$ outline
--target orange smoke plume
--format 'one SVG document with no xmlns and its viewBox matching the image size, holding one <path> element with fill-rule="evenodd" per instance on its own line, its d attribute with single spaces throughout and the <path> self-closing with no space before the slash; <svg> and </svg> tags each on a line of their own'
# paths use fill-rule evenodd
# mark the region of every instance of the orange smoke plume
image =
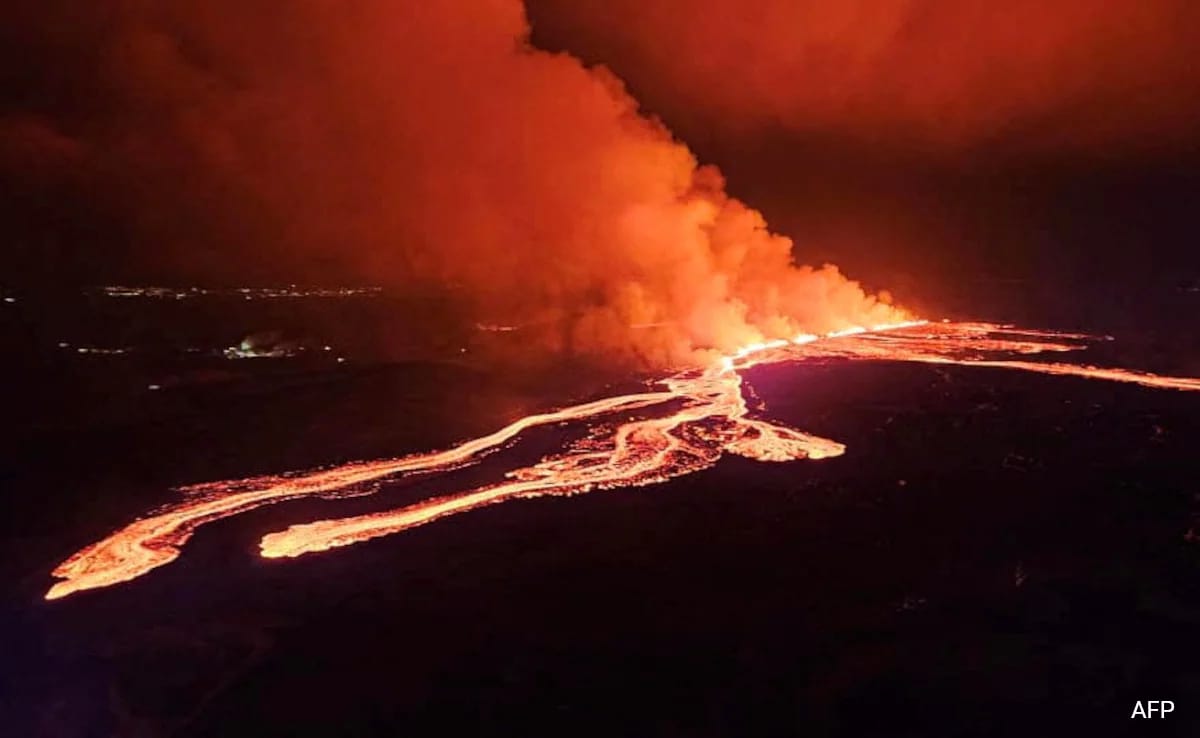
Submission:
<svg viewBox="0 0 1200 738">
<path fill-rule="evenodd" d="M 98 87 L 106 99 L 89 110 L 79 134 L 94 174 L 149 245 L 150 258 L 173 269 L 221 270 L 266 264 L 312 276 L 336 272 L 397 286 L 448 289 L 463 298 L 476 321 L 533 327 L 530 339 L 556 351 L 611 354 L 658 366 L 694 361 L 705 350 L 729 351 L 747 343 L 898 320 L 903 314 L 830 268 L 794 268 L 789 240 L 769 232 L 760 214 L 727 195 L 719 172 L 704 166 L 659 123 L 644 116 L 614 74 L 530 46 L 523 8 L 517 0 L 440 0 L 416 3 L 316 0 L 289 3 L 286 11 L 251 3 L 158 3 L 127 0 L 112 10 L 92 11 Z"/>
<path fill-rule="evenodd" d="M 798 134 L 827 134 L 879 143 L 958 148 L 998 143 L 1045 152 L 1120 145 L 1159 145 L 1166 139 L 1189 141 L 1200 118 L 1200 74 L 1192 60 L 1200 40 L 1200 7 L 1188 0 L 1148 0 L 1100 3 L 1085 0 L 982 2 L 978 0 L 888 0 L 856 1 L 788 0 L 529 0 L 538 35 L 569 41 L 584 58 L 606 59 L 662 112 L 684 111 L 692 120 L 703 110 L 708 124 L 731 129 L 774 130 L 781 126 Z"/>
</svg>

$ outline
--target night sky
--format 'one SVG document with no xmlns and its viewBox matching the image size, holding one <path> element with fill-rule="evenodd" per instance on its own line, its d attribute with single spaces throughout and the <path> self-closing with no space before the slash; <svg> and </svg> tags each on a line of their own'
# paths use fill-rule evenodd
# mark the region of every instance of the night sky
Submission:
<svg viewBox="0 0 1200 738">
<path fill-rule="evenodd" d="M 896 0 L 862 3 L 828 3 L 761 0 L 747 3 L 532 0 L 534 42 L 611 66 L 648 110 L 659 115 L 705 160 L 721 165 L 733 191 L 763 211 L 771 225 L 796 238 L 799 259 L 835 261 L 853 275 L 901 289 L 910 297 L 939 299 L 961 280 L 999 278 L 1078 283 L 1096 279 L 1137 286 L 1168 274 L 1183 279 L 1200 277 L 1199 229 L 1194 215 L 1200 202 L 1200 70 L 1193 54 L 1200 36 L 1200 16 L 1193 3 L 1156 0 L 1145 2 L 980 3 Z"/>
</svg>

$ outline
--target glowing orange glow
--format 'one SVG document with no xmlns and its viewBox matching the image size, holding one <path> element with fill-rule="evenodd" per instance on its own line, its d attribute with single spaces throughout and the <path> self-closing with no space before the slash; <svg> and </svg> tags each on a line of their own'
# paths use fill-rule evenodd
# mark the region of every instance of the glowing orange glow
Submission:
<svg viewBox="0 0 1200 738">
<path fill-rule="evenodd" d="M 1200 379 L 1163 376 L 1123 369 L 1000 358 L 1081 350 L 1088 336 L 980 323 L 911 322 L 844 329 L 821 336 L 802 334 L 793 339 L 754 343 L 701 369 L 683 371 L 663 380 L 655 391 L 623 395 L 528 416 L 497 431 L 447 450 L 393 459 L 354 463 L 304 474 L 271 476 L 186 487 L 184 499 L 137 521 L 75 554 L 52 572 L 60 580 L 46 594 L 47 600 L 131 580 L 174 560 L 198 526 L 268 504 L 312 495 L 333 496 L 361 493 L 363 485 L 412 474 L 445 471 L 477 460 L 531 427 L 570 421 L 584 423 L 591 435 L 534 465 L 509 472 L 505 481 L 462 492 L 448 494 L 394 510 L 346 518 L 315 521 L 266 535 L 260 544 L 263 557 L 291 557 L 353 544 L 415 527 L 440 518 L 508 500 L 653 484 L 713 466 L 726 452 L 762 461 L 833 458 L 845 452 L 843 444 L 749 416 L 739 371 L 755 364 L 818 359 L 881 360 L 993 367 L 1132 383 L 1160 389 L 1200 390 Z"/>
<path fill-rule="evenodd" d="M 1063 343 L 1091 338 L 1082 334 L 1021 329 L 984 323 L 942 323 L 927 325 L 924 331 L 866 333 L 834 342 L 823 342 L 792 353 L 800 358 L 834 357 L 852 359 L 869 359 L 1013 369 L 1055 375 L 1131 383 L 1153 388 L 1192 391 L 1200 390 L 1200 379 L 1164 376 L 1124 369 L 1071 364 L 988 358 L 989 354 L 1014 354 L 1027 355 L 1051 352 L 1071 352 L 1086 348 L 1082 343 Z"/>
</svg>

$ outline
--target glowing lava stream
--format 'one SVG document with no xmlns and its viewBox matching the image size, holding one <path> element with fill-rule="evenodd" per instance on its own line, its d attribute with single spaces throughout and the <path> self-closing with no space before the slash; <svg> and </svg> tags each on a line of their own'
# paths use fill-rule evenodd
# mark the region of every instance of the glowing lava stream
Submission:
<svg viewBox="0 0 1200 738">
<path fill-rule="evenodd" d="M 453 514 L 512 499 L 652 484 L 712 466 L 726 451 L 766 462 L 826 458 L 844 453 L 843 444 L 749 417 L 738 370 L 759 363 L 825 358 L 902 361 L 994 367 L 1133 383 L 1156 388 L 1200 391 L 1200 379 L 1168 377 L 1119 369 L 991 358 L 987 354 L 1030 354 L 1081 350 L 1083 335 L 1017 329 L 985 323 L 912 323 L 851 329 L 820 336 L 808 335 L 749 346 L 703 370 L 684 371 L 662 381 L 663 390 L 614 397 L 525 417 L 491 434 L 443 451 L 385 460 L 354 463 L 301 475 L 261 477 L 200 485 L 183 490 L 188 496 L 79 551 L 52 572 L 60 580 L 46 593 L 46 600 L 131 580 L 174 560 L 196 529 L 203 524 L 269 504 L 305 496 L 345 493 L 362 484 L 400 475 L 448 470 L 473 461 L 531 427 L 566 421 L 594 421 L 610 415 L 681 401 L 683 407 L 662 417 L 630 419 L 618 425 L 593 428 L 590 437 L 534 465 L 510 472 L 505 482 L 423 501 L 397 510 L 296 525 L 263 537 L 260 550 L 265 557 L 288 557 L 343 546 L 394 533 Z"/>
</svg>

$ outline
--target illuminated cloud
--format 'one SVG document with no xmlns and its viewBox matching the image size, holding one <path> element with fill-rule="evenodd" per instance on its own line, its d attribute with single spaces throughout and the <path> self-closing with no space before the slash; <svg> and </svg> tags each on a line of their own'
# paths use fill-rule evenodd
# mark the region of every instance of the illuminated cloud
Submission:
<svg viewBox="0 0 1200 738">
<path fill-rule="evenodd" d="M 565 39 L 586 58 L 608 59 L 640 91 L 675 114 L 702 115 L 712 124 L 730 130 L 788 129 L 803 134 L 830 132 L 871 142 L 957 149 L 994 144 L 1041 152 L 1116 146 L 1151 147 L 1188 140 L 1200 119 L 1200 74 L 1193 60 L 1200 41 L 1200 7 L 1187 0 L 1143 0 L 1139 2 L 923 0 L 824 1 L 816 0 L 529 0 L 539 35 Z"/>
<path fill-rule="evenodd" d="M 452 292 L 478 320 L 528 327 L 521 347 L 607 356 L 660 366 L 695 360 L 699 351 L 732 349 L 749 342 L 882 322 L 903 316 L 831 268 L 792 268 L 790 240 L 772 234 L 759 214 L 726 194 L 721 174 L 704 166 L 659 123 L 639 114 L 638 105 L 611 72 L 530 47 L 523 7 L 515 0 L 446 0 L 412 3 L 306 0 L 289 4 L 286 14 L 258 4 L 194 2 L 168 4 L 130 0 L 76 17 L 62 68 L 72 70 L 70 87 L 83 90 L 72 110 L 35 110 L 76 135 L 94 180 L 144 246 L 142 258 L 170 269 L 230 273 L 249 267 L 319 276 L 335 273 L 394 287 Z M 54 2 L 39 19 L 56 18 Z"/>
</svg>

